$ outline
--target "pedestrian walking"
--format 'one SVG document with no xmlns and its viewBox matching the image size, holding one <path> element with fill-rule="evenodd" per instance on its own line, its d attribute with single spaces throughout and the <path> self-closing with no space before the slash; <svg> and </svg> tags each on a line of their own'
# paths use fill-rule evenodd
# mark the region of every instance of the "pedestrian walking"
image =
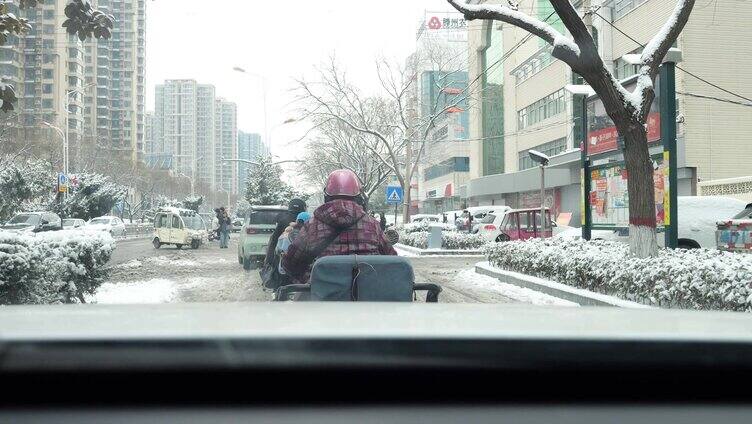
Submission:
<svg viewBox="0 0 752 424">
<path fill-rule="evenodd" d="M 386 221 L 385 214 L 386 213 L 382 212 L 380 214 L 380 218 L 379 220 L 381 229 L 383 232 L 386 228 Z"/>
<path fill-rule="evenodd" d="M 231 229 L 231 220 L 227 212 L 224 207 L 221 207 L 220 210 L 219 224 L 220 242 L 220 248 L 228 248 L 229 237 L 229 233 Z"/>
</svg>

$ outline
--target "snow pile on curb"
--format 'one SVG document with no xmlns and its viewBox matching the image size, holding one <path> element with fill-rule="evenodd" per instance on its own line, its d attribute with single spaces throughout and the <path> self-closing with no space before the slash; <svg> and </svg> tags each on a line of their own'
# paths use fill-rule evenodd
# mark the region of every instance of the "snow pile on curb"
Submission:
<svg viewBox="0 0 752 424">
<path fill-rule="evenodd" d="M 149 304 L 166 303 L 174 299 L 177 293 L 176 285 L 174 281 L 163 279 L 153 279 L 146 281 L 139 281 L 127 283 L 104 283 L 94 295 L 88 301 L 104 304 Z"/>
<path fill-rule="evenodd" d="M 72 230 L 58 231 L 33 234 L 22 234 L 0 231 L 0 304 L 47 304 L 80 302 L 87 294 L 92 295 L 107 277 L 107 270 L 104 265 L 109 261 L 115 244 L 108 232 L 94 232 L 90 233 Z"/>
<path fill-rule="evenodd" d="M 617 296 L 627 299 L 657 306 L 697 309 L 739 311 L 752 311 L 752 255 L 743 255 L 704 249 L 685 250 L 681 249 L 674 250 L 662 249 L 657 257 L 645 259 L 630 257 L 627 244 L 610 241 L 588 241 L 577 239 L 554 238 L 489 244 L 484 250 L 489 262 L 496 267 L 552 280 L 562 284 Z"/>
<path fill-rule="evenodd" d="M 533 290 L 502 282 L 495 278 L 475 272 L 472 268 L 459 272 L 455 278 L 456 285 L 468 286 L 497 292 L 506 297 L 521 302 L 536 305 L 551 305 L 562 306 L 576 307 L 580 306 L 576 303 Z"/>
<path fill-rule="evenodd" d="M 453 250 L 470 250 L 479 249 L 488 242 L 484 237 L 479 234 L 470 234 L 453 231 L 442 231 L 442 249 Z M 423 231 L 419 231 L 400 235 L 399 243 L 410 246 L 422 249 L 428 249 L 428 244 L 429 232 Z"/>
</svg>

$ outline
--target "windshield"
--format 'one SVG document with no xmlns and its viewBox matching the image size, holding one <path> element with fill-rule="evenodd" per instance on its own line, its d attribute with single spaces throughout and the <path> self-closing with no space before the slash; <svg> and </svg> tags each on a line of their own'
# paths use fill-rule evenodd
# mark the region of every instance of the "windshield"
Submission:
<svg viewBox="0 0 752 424">
<path fill-rule="evenodd" d="M 21 224 L 38 225 L 41 219 L 41 215 L 35 214 L 20 214 L 15 216 L 6 223 L 10 225 L 15 224 Z"/>
<path fill-rule="evenodd" d="M 412 303 L 405 325 L 422 320 L 429 287 L 441 287 L 437 303 L 468 303 L 467 317 L 491 313 L 491 322 L 507 313 L 503 307 L 486 309 L 476 303 L 573 307 L 560 314 L 587 314 L 606 298 L 649 328 L 653 316 L 644 308 L 732 312 L 752 318 L 752 225 L 729 220 L 752 218 L 752 46 L 752 0 L 638 0 L 564 1 L 540 0 L 219 1 L 195 0 L 0 0 L 0 223 L 0 286 L 0 316 L 5 305 L 159 303 L 289 302 L 282 309 L 322 299 L 321 285 L 336 292 L 330 297 L 350 302 L 378 300 Z M 339 322 L 349 332 L 360 312 L 384 307 L 370 303 L 349 317 L 326 318 L 330 303 L 313 313 L 304 323 L 321 332 L 325 322 Z M 330 273 L 327 262 L 353 263 Z M 692 13 L 673 16 L 675 8 L 693 7 Z M 186 306 L 186 322 L 196 322 Z M 252 304 L 249 315 L 265 309 Z M 458 317 L 457 326 L 474 322 Z"/>
<path fill-rule="evenodd" d="M 249 224 L 266 225 L 276 225 L 277 221 L 277 217 L 280 215 L 281 211 L 277 210 L 259 210 L 250 212 Z"/>
</svg>

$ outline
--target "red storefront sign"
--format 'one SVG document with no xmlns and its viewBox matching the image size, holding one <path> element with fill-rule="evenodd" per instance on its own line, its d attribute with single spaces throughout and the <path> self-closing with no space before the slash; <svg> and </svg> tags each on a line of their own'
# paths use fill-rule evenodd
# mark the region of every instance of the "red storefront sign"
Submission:
<svg viewBox="0 0 752 424">
<path fill-rule="evenodd" d="M 444 197 L 452 197 L 452 184 L 450 183 L 445 186 L 444 195 Z"/>
<path fill-rule="evenodd" d="M 597 154 L 611 151 L 617 149 L 618 132 L 615 126 L 611 126 L 588 132 L 588 154 Z M 648 143 L 655 142 L 660 140 L 660 112 L 653 112 L 648 115 L 647 124 L 647 139 Z"/>
</svg>

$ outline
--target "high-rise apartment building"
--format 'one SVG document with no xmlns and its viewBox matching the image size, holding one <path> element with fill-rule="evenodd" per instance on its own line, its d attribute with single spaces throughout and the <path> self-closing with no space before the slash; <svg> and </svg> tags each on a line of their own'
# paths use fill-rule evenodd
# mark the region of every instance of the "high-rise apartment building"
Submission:
<svg viewBox="0 0 752 424">
<path fill-rule="evenodd" d="M 169 169 L 193 179 L 197 185 L 203 185 L 212 189 L 216 188 L 214 179 L 215 171 L 214 149 L 215 143 L 215 88 L 211 85 L 199 84 L 194 80 L 168 80 L 156 87 L 154 121 L 154 146 L 147 156 L 147 163 L 161 164 L 165 162 L 164 158 L 169 158 Z"/>
<path fill-rule="evenodd" d="M 141 0 L 97 0 L 94 5 L 103 12 L 112 14 L 116 20 L 111 39 L 86 42 L 85 67 L 86 83 L 94 86 L 86 91 L 86 113 L 87 123 L 92 132 L 85 132 L 99 143 L 109 143 L 111 147 L 130 155 L 133 161 L 143 160 L 144 147 L 145 93 L 144 83 L 145 41 L 145 2 Z"/>
<path fill-rule="evenodd" d="M 15 88 L 18 99 L 15 109 L 17 116 L 17 127 L 24 130 L 20 135 L 34 137 L 39 129 L 50 130 L 42 125 L 44 121 L 65 131 L 65 115 L 62 111 L 67 93 L 72 90 L 82 90 L 84 86 L 84 68 L 83 43 L 75 36 L 68 35 L 62 27 L 65 17 L 63 10 L 66 4 L 66 0 L 54 0 L 21 11 L 12 1 L 5 4 L 9 12 L 28 19 L 32 28 L 27 34 L 20 36 L 10 35 L 4 45 L 0 47 L 0 72 L 8 83 L 12 84 Z M 75 93 L 70 96 L 69 117 L 70 138 L 72 143 L 80 138 L 83 130 L 83 122 L 84 100 L 82 95 Z"/>
<path fill-rule="evenodd" d="M 255 160 L 260 156 L 269 154 L 269 150 L 266 145 L 262 142 L 261 135 L 256 133 L 247 133 L 242 131 L 238 131 L 238 159 L 241 160 L 251 161 Z M 242 162 L 238 162 L 238 189 L 240 193 L 244 192 L 246 186 L 248 173 L 253 165 Z"/>
<path fill-rule="evenodd" d="M 234 193 L 238 193 L 238 173 L 236 160 L 238 156 L 237 105 L 216 97 L 215 86 L 207 84 L 199 84 L 194 80 L 168 80 L 156 87 L 153 132 L 153 141 L 150 145 L 145 161 L 152 166 L 165 166 L 178 174 L 193 179 L 197 187 L 204 187 L 211 190 Z"/>
<path fill-rule="evenodd" d="M 144 88 L 145 0 L 93 0 L 92 6 L 114 16 L 116 20 L 110 40 L 88 40 L 82 43 L 77 36 L 68 35 L 62 25 L 66 18 L 64 10 L 69 0 L 51 0 L 21 11 L 13 2 L 7 2 L 8 11 L 29 20 L 32 29 L 21 37 L 9 36 L 7 41 L 0 49 L 0 73 L 15 87 L 19 100 L 16 106 L 18 133 L 27 137 L 43 130 L 49 132 L 45 122 L 65 131 L 66 123 L 72 149 L 81 148 L 82 143 L 96 143 L 117 152 L 123 152 L 125 157 L 137 161 L 144 148 Z M 75 156 L 70 162 L 75 170 Z M 68 113 L 63 112 L 67 103 Z"/>
<path fill-rule="evenodd" d="M 237 194 L 238 192 L 238 166 L 232 160 L 237 159 L 238 155 L 237 105 L 218 97 L 215 104 L 215 137 L 214 141 L 215 163 L 215 186 L 217 190 Z"/>
</svg>

